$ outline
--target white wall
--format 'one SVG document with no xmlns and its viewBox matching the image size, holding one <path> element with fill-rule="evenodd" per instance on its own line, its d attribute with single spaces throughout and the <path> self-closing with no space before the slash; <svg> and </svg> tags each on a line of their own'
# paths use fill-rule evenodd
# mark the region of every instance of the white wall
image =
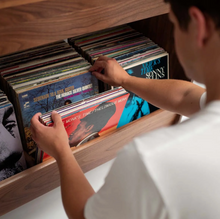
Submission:
<svg viewBox="0 0 220 219">
<path fill-rule="evenodd" d="M 0 219 L 68 219 L 63 208 L 62 202 L 61 198 L 60 187 L 57 188 L 41 196 L 22 206 L 0 217 Z M 91 184 L 95 191 L 96 191 L 103 185 L 105 177 L 107 174 L 112 164 L 113 160 L 110 161 L 86 173 L 86 177 Z"/>
</svg>

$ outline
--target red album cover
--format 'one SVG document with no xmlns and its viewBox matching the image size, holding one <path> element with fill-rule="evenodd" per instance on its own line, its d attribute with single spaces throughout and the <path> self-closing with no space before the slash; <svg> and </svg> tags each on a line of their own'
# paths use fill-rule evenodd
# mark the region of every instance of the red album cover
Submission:
<svg viewBox="0 0 220 219">
<path fill-rule="evenodd" d="M 126 103 L 129 96 L 129 92 L 123 95 L 110 100 L 91 107 L 64 118 L 62 120 L 69 137 L 69 143 L 71 147 L 77 146 L 90 140 L 98 136 L 109 129 L 116 129 L 120 118 L 123 111 Z M 43 156 L 43 161 L 49 157 L 45 152 Z"/>
</svg>

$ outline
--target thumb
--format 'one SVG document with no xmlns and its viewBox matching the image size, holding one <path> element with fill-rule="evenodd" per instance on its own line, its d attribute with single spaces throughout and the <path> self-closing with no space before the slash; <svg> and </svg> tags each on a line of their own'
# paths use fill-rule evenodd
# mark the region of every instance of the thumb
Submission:
<svg viewBox="0 0 220 219">
<path fill-rule="evenodd" d="M 36 113 L 32 118 L 30 122 L 32 127 L 35 128 L 36 128 L 41 125 L 43 125 L 41 122 L 40 124 L 39 117 L 41 114 L 42 113 Z"/>
<path fill-rule="evenodd" d="M 53 122 L 55 127 L 58 126 L 60 126 L 62 124 L 62 120 L 60 115 L 55 111 L 52 111 L 51 116 Z"/>
<path fill-rule="evenodd" d="M 102 81 L 106 80 L 105 79 L 105 75 L 99 72 L 95 71 L 91 73 L 98 79 Z"/>
<path fill-rule="evenodd" d="M 92 67 L 88 70 L 92 72 L 95 71 L 97 71 L 99 69 L 105 69 L 106 67 L 106 63 L 107 62 L 103 61 L 96 60 Z"/>
</svg>

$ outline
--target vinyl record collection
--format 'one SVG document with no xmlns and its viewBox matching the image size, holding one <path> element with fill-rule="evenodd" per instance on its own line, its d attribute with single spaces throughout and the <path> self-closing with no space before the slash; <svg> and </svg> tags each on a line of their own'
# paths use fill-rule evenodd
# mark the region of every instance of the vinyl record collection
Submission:
<svg viewBox="0 0 220 219">
<path fill-rule="evenodd" d="M 169 79 L 168 53 L 162 48 L 141 33 L 138 32 L 127 25 L 122 26 L 113 28 L 92 33 L 93 34 L 86 35 L 79 37 L 75 37 L 68 39 L 69 43 L 84 57 L 93 64 L 97 60 L 99 56 L 104 55 L 108 57 L 116 59 L 117 61 L 130 75 L 143 78 L 158 79 Z M 120 127 L 154 111 L 158 108 L 145 101 L 136 95 L 130 92 L 130 95 L 118 125 Z M 107 85 L 104 89 L 110 89 Z"/>
<path fill-rule="evenodd" d="M 60 114 L 69 137 L 70 146 L 77 146 L 85 142 L 103 134 L 111 130 L 122 126 L 156 110 L 157 108 L 134 94 L 119 87 L 114 88 L 97 80 L 89 70 L 91 66 L 100 56 L 104 55 L 116 59 L 119 64 L 126 70 L 128 74 L 138 77 L 154 79 L 165 79 L 169 78 L 168 53 L 162 48 L 156 44 L 151 40 L 127 25 L 121 26 L 99 31 L 86 35 L 69 38 L 68 43 L 63 40 L 1 57 L 0 58 L 0 84 L 7 96 L 0 92 L 0 107 L 8 103 L 7 97 L 11 101 L 15 109 L 23 147 L 26 160 L 29 167 L 46 160 L 48 156 L 41 151 L 31 137 L 30 126 L 30 119 L 38 112 L 42 113 L 40 119 L 42 123 L 48 126 L 54 125 L 51 119 L 51 113 L 54 109 Z"/>
<path fill-rule="evenodd" d="M 69 44 L 64 41 L 60 41 L 55 43 L 32 49 L 19 53 L 6 56 L 1 58 L 1 80 L 1 84 L 12 102 L 16 111 L 24 149 L 27 155 L 26 158 L 30 166 L 34 165 L 38 155 L 36 152 L 36 143 L 31 139 L 30 125 L 30 121 L 34 114 L 38 112 L 44 113 L 50 110 L 55 109 L 66 104 L 80 100 L 95 95 L 99 92 L 97 79 L 87 70 L 92 66 L 87 61 L 72 48 Z"/>
</svg>

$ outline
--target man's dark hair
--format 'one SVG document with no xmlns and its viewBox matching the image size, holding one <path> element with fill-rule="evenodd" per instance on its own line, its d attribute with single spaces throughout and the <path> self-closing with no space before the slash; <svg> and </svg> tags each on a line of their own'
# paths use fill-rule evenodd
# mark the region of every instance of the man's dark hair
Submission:
<svg viewBox="0 0 220 219">
<path fill-rule="evenodd" d="M 96 132 L 101 130 L 107 123 L 112 116 L 113 116 L 116 111 L 116 107 L 114 103 L 115 102 L 106 102 L 102 103 L 89 114 L 80 121 L 85 121 L 87 122 L 87 126 L 92 125 L 94 125 L 93 130 L 94 131 Z"/>
<path fill-rule="evenodd" d="M 194 6 L 201 10 L 205 15 L 210 17 L 214 22 L 216 26 L 216 29 L 220 29 L 220 0 L 163 0 L 167 3 L 170 3 L 171 7 L 172 10 L 177 18 L 178 21 L 181 28 L 185 30 L 187 30 L 190 19 L 189 13 L 188 12 L 190 7 Z"/>
</svg>

